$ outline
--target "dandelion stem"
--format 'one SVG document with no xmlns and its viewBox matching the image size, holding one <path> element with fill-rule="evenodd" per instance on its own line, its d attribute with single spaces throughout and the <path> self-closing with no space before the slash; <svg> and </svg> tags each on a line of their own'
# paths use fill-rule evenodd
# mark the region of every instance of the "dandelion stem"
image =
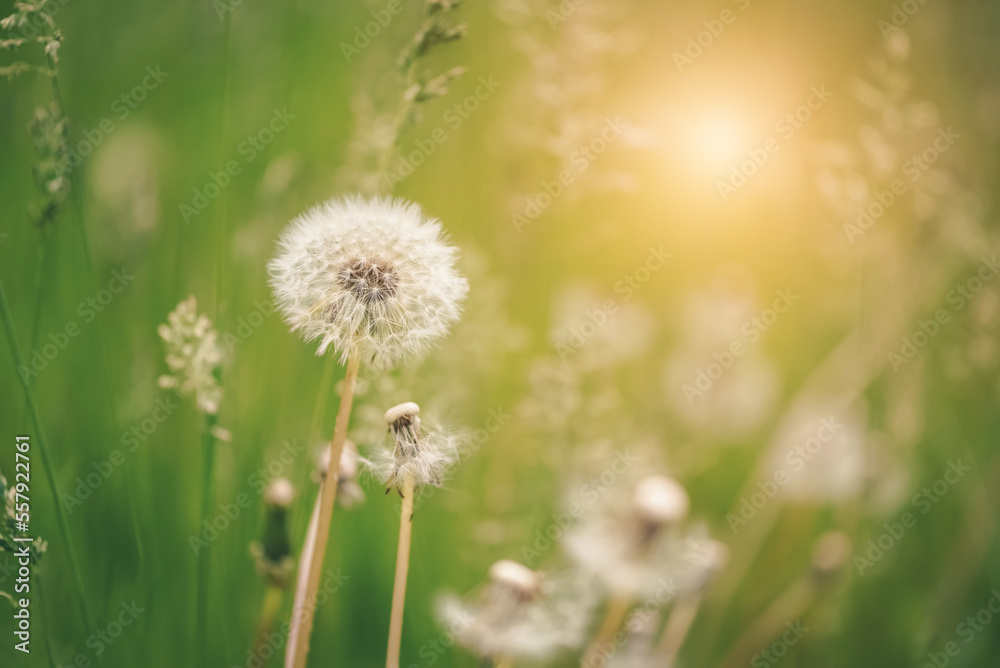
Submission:
<svg viewBox="0 0 1000 668">
<path fill-rule="evenodd" d="M 301 554 L 296 581 L 296 591 L 292 615 L 293 619 L 289 632 L 285 663 L 286 667 L 293 665 L 301 633 L 301 626 L 295 621 L 300 611 L 305 607 L 304 592 L 306 591 L 316 539 L 316 534 L 322 498 L 320 494 L 316 496 Z"/>
<path fill-rule="evenodd" d="M 83 578 L 58 485 L 48 445 L 46 433 L 32 388 L 25 375 L 19 371 L 24 365 L 11 313 L 2 282 L 0 279 L 0 317 L 2 317 L 17 375 L 21 382 L 30 414 L 35 427 L 38 447 L 48 484 L 54 498 L 58 527 L 61 539 L 65 547 L 78 597 L 78 602 L 86 629 L 96 629 L 89 611 Z"/>
<path fill-rule="evenodd" d="M 621 626 L 628 611 L 632 606 L 631 598 L 620 596 L 611 598 L 605 617 L 597 634 L 584 656 L 581 668 L 603 668 L 607 660 L 606 646 L 609 645 L 616 632 Z"/>
<path fill-rule="evenodd" d="M 672 667 L 686 639 L 700 608 L 701 596 L 697 595 L 679 601 L 672 612 L 668 620 L 659 645 L 658 654 L 662 659 L 662 665 L 666 668 Z"/>
<path fill-rule="evenodd" d="M 337 358 L 333 355 L 328 355 L 325 362 L 309 428 L 307 444 L 309 448 L 319 441 L 322 431 L 323 420 L 329 396 L 329 391 L 332 384 L 333 372 L 337 365 Z M 301 511 L 293 512 L 291 525 L 297 536 L 302 526 Z M 309 479 L 309 471 L 304 471 L 298 489 L 305 489 Z M 315 521 L 310 516 L 310 522 Z"/>
<path fill-rule="evenodd" d="M 286 668 L 304 668 L 308 651 L 309 640 L 315 612 L 313 602 L 320 582 L 323 562 L 336 496 L 340 461 L 345 442 L 360 361 L 354 355 L 348 361 L 339 408 L 335 425 L 334 436 L 329 446 L 330 458 L 326 473 L 320 488 L 318 512 L 316 516 L 314 543 L 309 550 L 304 549 L 300 563 L 300 573 L 292 616 L 290 638 L 295 637 L 294 644 L 290 641 L 286 658 Z"/>
<path fill-rule="evenodd" d="M 406 588 L 408 574 L 412 527 L 413 509 L 415 492 L 413 478 L 407 477 L 403 483 L 400 528 L 392 602 L 386 668 L 399 668 L 399 662 Z"/>
</svg>

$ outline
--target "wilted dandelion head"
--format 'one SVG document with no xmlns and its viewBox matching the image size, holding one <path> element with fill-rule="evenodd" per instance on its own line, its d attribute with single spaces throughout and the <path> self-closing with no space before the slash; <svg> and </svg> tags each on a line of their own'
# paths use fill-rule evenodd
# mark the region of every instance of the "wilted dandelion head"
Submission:
<svg viewBox="0 0 1000 668">
<path fill-rule="evenodd" d="M 418 487 L 424 485 L 440 486 L 448 469 L 457 461 L 460 442 L 456 436 L 440 429 L 428 430 L 423 428 L 419 416 L 419 406 L 410 401 L 391 408 L 384 414 L 392 437 L 392 448 L 376 451 L 368 464 L 375 477 L 388 486 L 400 488 L 408 478 Z"/>
<path fill-rule="evenodd" d="M 481 657 L 496 659 L 500 657 L 545 660 L 559 651 L 579 646 L 583 640 L 594 602 L 587 587 L 578 582 L 551 580 L 517 562 L 502 560 L 493 564 L 489 571 L 489 579 L 477 594 L 464 600 L 454 595 L 445 595 L 439 599 L 437 609 L 439 620 L 455 637 L 457 642 Z"/>
<path fill-rule="evenodd" d="M 267 505 L 274 508 L 286 509 L 290 506 L 295 494 L 294 486 L 286 478 L 277 478 L 266 488 L 264 498 Z"/>
<path fill-rule="evenodd" d="M 268 266 L 278 307 L 294 330 L 298 330 L 307 341 L 320 339 L 318 354 L 323 355 L 332 344 L 343 360 L 358 355 L 385 369 L 428 349 L 458 318 L 469 284 L 455 270 L 456 249 L 444 242 L 440 222 L 426 217 L 418 205 L 397 199 L 352 197 L 327 201 L 294 219 L 281 235 L 277 253 Z"/>
<path fill-rule="evenodd" d="M 179 304 L 175 310 L 168 315 L 168 324 L 160 325 L 157 331 L 166 344 L 166 361 L 171 373 L 160 377 L 159 385 L 166 389 L 174 389 L 180 395 L 194 395 L 199 409 L 208 414 L 217 414 L 222 393 L 216 373 L 223 360 L 222 349 L 218 342 L 218 334 L 207 317 L 198 314 L 196 300 L 193 295 Z"/>
</svg>

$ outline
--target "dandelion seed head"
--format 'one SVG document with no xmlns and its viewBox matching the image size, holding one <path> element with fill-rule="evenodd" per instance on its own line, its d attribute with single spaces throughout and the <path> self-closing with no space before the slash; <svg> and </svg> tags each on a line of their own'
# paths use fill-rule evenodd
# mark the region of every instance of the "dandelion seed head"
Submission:
<svg viewBox="0 0 1000 668">
<path fill-rule="evenodd" d="M 438 601 L 437 614 L 441 623 L 455 635 L 456 642 L 483 658 L 505 657 L 538 661 L 545 661 L 561 651 L 579 647 L 583 642 L 595 601 L 590 588 L 575 580 L 575 576 L 550 580 L 518 563 L 504 560 L 496 563 L 490 569 L 489 580 L 479 591 L 464 599 L 453 595 L 442 596 Z"/>
<path fill-rule="evenodd" d="M 427 351 L 457 320 L 468 289 L 467 281 L 454 268 L 457 250 L 445 242 L 439 221 L 426 217 L 418 205 L 398 199 L 351 197 L 331 200 L 300 215 L 283 232 L 269 270 L 276 301 L 287 322 L 308 341 L 319 340 L 318 354 L 323 355 L 331 345 L 344 362 L 350 356 L 360 356 L 385 369 Z"/>
<path fill-rule="evenodd" d="M 581 518 L 578 524 L 564 533 L 563 544 L 569 556 L 582 571 L 595 577 L 603 589 L 615 595 L 638 597 L 655 595 L 664 581 L 672 582 L 678 592 L 696 591 L 705 587 L 725 563 L 725 548 L 707 537 L 707 531 L 701 528 L 687 529 L 681 525 L 688 512 L 690 502 L 686 492 L 677 482 L 663 476 L 649 476 L 639 481 L 624 499 L 622 491 L 610 491 L 602 502 Z"/>
</svg>

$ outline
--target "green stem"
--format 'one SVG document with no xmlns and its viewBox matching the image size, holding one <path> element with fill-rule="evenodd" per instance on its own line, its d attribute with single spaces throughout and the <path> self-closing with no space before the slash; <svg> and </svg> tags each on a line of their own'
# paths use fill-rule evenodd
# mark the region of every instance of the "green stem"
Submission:
<svg viewBox="0 0 1000 668">
<path fill-rule="evenodd" d="M 379 163 L 377 183 L 380 191 L 386 194 L 391 194 L 391 188 L 388 188 L 386 183 L 390 164 L 393 156 L 400 142 L 403 129 L 415 106 L 414 98 L 408 96 L 408 91 L 415 83 L 417 67 L 417 63 L 415 59 L 407 68 L 404 86 L 404 92 L 403 101 L 393 125 L 392 139 L 381 157 Z"/>
<path fill-rule="evenodd" d="M 208 584 L 210 572 L 210 546 L 205 546 L 199 556 L 197 584 L 197 605 L 195 621 L 197 640 L 197 664 L 207 666 L 207 626 Z M 203 459 L 201 493 L 201 505 L 200 520 L 207 520 L 214 505 L 214 476 L 215 440 L 212 431 L 216 423 L 216 416 L 205 413 L 205 427 L 202 439 L 202 447 Z"/>
<path fill-rule="evenodd" d="M 70 168 L 69 175 L 80 235 L 87 276 L 93 293 L 97 294 L 99 290 L 96 278 L 86 225 L 85 211 L 80 180 L 76 168 Z M 102 355 L 104 369 L 112 402 L 107 403 L 109 426 L 113 428 L 118 426 L 112 403 L 117 396 L 117 385 L 112 366 L 106 334 L 101 320 L 97 318 L 97 326 Z M 58 80 L 58 73 L 55 61 L 52 56 L 48 55 L 49 66 L 52 71 L 50 78 L 52 84 L 54 101 L 63 120 L 63 139 L 67 147 L 70 143 L 68 123 Z M 126 490 L 136 552 L 140 567 L 144 562 L 144 554 L 138 530 L 138 522 L 131 485 L 127 485 Z"/>
<path fill-rule="evenodd" d="M 15 367 L 15 372 L 23 387 L 25 398 L 37 435 L 37 442 L 47 480 L 54 499 L 59 533 L 69 559 L 74 582 L 77 592 L 79 606 L 85 626 L 88 631 L 96 628 L 88 608 L 83 579 L 65 511 L 63 507 L 45 430 L 32 387 L 20 370 L 25 367 L 17 337 L 12 316 L 4 289 L 2 280 L 0 280 L 0 311 Z"/>
<path fill-rule="evenodd" d="M 226 12 L 224 19 L 223 34 L 222 97 L 217 125 L 216 163 L 221 165 L 224 160 L 224 143 L 227 131 L 229 105 L 230 69 L 231 12 Z M 220 193 L 215 209 L 216 252 L 217 256 L 215 288 L 216 310 L 215 318 L 217 327 L 221 327 L 222 301 L 226 260 L 226 196 L 224 188 Z"/>
</svg>

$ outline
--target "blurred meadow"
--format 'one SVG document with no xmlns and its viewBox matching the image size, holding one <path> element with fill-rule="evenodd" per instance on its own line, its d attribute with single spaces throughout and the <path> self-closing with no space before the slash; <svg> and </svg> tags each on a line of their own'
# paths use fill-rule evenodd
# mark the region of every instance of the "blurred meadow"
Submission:
<svg viewBox="0 0 1000 668">
<path fill-rule="evenodd" d="M 400 667 L 609 666 L 986 667 L 1000 662 L 1000 287 L 995 193 L 1000 185 L 1000 4 L 980 1 L 812 2 L 601 0 L 473 0 L 443 11 L 467 33 L 421 57 L 420 68 L 435 76 L 461 66 L 433 95 L 406 98 L 397 59 L 425 20 L 425 2 L 413 0 L 159 3 L 144 0 L 48 0 L 40 5 L 51 18 L 0 29 L 0 52 L 0 208 L 0 277 L 11 317 L 0 351 L 0 471 L 13 483 L 17 435 L 31 436 L 31 533 L 49 544 L 32 570 L 30 655 L 16 650 L 15 623 L 0 600 L 0 666 L 280 666 L 285 649 L 260 653 L 259 622 L 265 605 L 276 605 L 274 629 L 289 619 L 295 585 L 270 595 L 251 551 L 266 525 L 265 486 L 282 476 L 296 487 L 289 514 L 292 554 L 298 559 L 318 487 L 317 454 L 332 437 L 345 367 L 299 338 L 276 310 L 267 272 L 279 234 L 294 216 L 335 196 L 389 189 L 440 220 L 470 286 L 461 318 L 429 354 L 384 373 L 362 363 L 348 434 L 364 458 L 388 441 L 384 411 L 407 400 L 420 403 L 423 419 L 463 436 L 462 454 L 441 488 L 426 487 L 416 503 Z M 724 544 L 729 557 L 677 596 L 633 609 L 606 660 L 589 661 L 585 650 L 619 600 L 580 574 L 615 535 L 585 543 L 651 473 L 681 482 L 690 499 L 685 535 Z M 385 663 L 401 498 L 362 470 L 363 503 L 334 512 L 323 570 L 330 592 L 316 608 L 308 664 L 371 668 Z M 477 596 L 494 561 L 518 560 L 586 601 L 576 611 L 584 638 L 544 657 L 482 660 L 441 617 L 441 595 Z M 220 400 L 212 412 L 157 382 L 168 370 L 159 326 L 190 295 L 218 333 Z M 21 378 L 34 393 L 79 570 L 77 582 Z M 202 508 L 206 438 L 214 444 L 211 506 Z M 15 589 L 17 559 L 0 552 L 0 591 Z M 403 132 L 381 176 L 375 156 L 391 147 L 396 126 Z M 412 123 L 398 115 L 404 98 L 417 105 Z M 32 10 L 0 0 L 0 16 Z M 17 336 L 23 370 L 10 352 L 10 329 Z"/>
</svg>

